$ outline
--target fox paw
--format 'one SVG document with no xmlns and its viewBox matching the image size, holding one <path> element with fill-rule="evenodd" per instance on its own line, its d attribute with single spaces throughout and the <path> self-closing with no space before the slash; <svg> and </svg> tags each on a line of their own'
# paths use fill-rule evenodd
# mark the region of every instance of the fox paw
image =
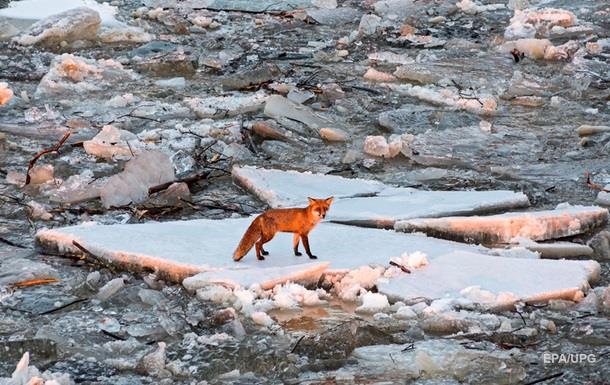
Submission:
<svg viewBox="0 0 610 385">
<path fill-rule="evenodd" d="M 295 256 L 302 256 L 302 253 L 300 252 L 295 252 Z"/>
<path fill-rule="evenodd" d="M 262 255 L 266 256 L 269 255 L 269 252 L 265 251 L 262 251 Z"/>
<path fill-rule="evenodd" d="M 318 257 L 314 255 L 309 255 L 309 258 L 312 259 L 317 259 Z"/>
<path fill-rule="evenodd" d="M 262 256 L 257 256 L 257 259 L 261 261 L 265 260 L 266 259 Z"/>
</svg>

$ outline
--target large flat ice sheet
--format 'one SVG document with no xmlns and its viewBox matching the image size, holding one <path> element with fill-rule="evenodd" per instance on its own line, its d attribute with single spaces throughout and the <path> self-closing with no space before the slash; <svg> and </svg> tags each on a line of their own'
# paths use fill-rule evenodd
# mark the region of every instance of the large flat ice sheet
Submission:
<svg viewBox="0 0 610 385">
<path fill-rule="evenodd" d="M 253 218 L 240 218 L 220 220 L 199 220 L 138 224 L 100 225 L 90 224 L 39 231 L 36 237 L 37 243 L 46 251 L 63 254 L 77 253 L 78 249 L 72 243 L 73 239 L 94 254 L 132 270 L 157 269 L 172 280 L 177 281 L 199 272 L 227 269 L 292 267 L 296 270 L 301 269 L 305 274 L 316 268 L 301 266 L 313 262 L 330 262 L 329 270 L 343 271 L 370 264 L 388 264 L 389 258 L 407 252 L 422 251 L 429 259 L 456 250 L 462 250 L 489 253 L 494 252 L 482 247 L 431 238 L 421 235 L 406 234 L 385 230 L 363 228 L 330 223 L 320 223 L 310 234 L 311 251 L 320 258 L 313 261 L 306 256 L 296 257 L 292 254 L 292 234 L 280 233 L 264 247 L 270 252 L 265 261 L 257 261 L 253 250 L 240 262 L 233 262 L 232 253 Z M 236 279 L 233 272 L 227 279 Z M 214 274 L 214 279 L 223 278 Z"/>
<path fill-rule="evenodd" d="M 324 198 L 332 195 L 336 198 L 328 214 L 330 220 L 338 222 L 373 227 L 382 227 L 391 228 L 395 221 L 413 218 L 480 214 L 530 206 L 528 199 L 524 194 L 510 191 L 426 191 L 409 188 L 396 188 L 376 181 L 346 178 L 338 176 L 248 167 L 235 167 L 232 172 L 234 179 L 252 193 L 272 207 L 286 207 L 303 206 L 307 204 L 307 197 Z"/>
<path fill-rule="evenodd" d="M 492 258 L 485 255 L 459 251 L 440 256 L 429 262 L 429 265 L 413 270 L 411 274 L 403 274 L 377 284 L 379 292 L 397 299 L 408 300 L 422 297 L 430 299 L 453 298 L 467 298 L 474 302 L 492 306 L 510 305 L 519 300 L 532 301 L 543 301 L 551 299 L 566 299 L 571 300 L 580 299 L 580 291 L 585 290 L 589 287 L 589 281 L 593 281 L 599 276 L 600 266 L 596 261 L 577 261 L 511 258 L 502 257 Z"/>
<path fill-rule="evenodd" d="M 578 206 L 560 205 L 557 209 L 553 210 L 518 212 L 487 216 L 461 217 L 450 217 L 434 219 L 416 219 L 395 222 L 395 230 L 410 232 L 415 231 L 450 239 L 487 244 L 498 242 L 518 242 L 519 237 L 537 241 L 562 238 L 588 232 L 592 229 L 606 223 L 608 218 L 608 210 L 595 206 Z"/>
</svg>

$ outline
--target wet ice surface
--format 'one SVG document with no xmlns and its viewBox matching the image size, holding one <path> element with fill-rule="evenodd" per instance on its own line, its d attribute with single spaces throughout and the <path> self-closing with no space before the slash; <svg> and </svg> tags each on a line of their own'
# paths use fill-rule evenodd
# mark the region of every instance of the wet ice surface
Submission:
<svg viewBox="0 0 610 385">
<path fill-rule="evenodd" d="M 43 49 L 4 42 L 0 46 L 1 99 L 0 118 L 0 242 L 30 247 L 35 228 L 98 221 L 105 223 L 133 223 L 170 219 L 220 218 L 256 212 L 266 208 L 227 179 L 232 161 L 271 168 L 294 169 L 377 180 L 392 185 L 441 190 L 509 190 L 525 192 L 535 209 L 549 209 L 562 202 L 591 206 L 597 194 L 584 184 L 583 171 L 590 170 L 594 183 L 609 184 L 607 131 L 578 136 L 577 129 L 583 125 L 608 126 L 608 10 L 605 2 L 531 1 L 530 6 L 567 9 L 577 17 L 573 25 L 529 17 L 514 19 L 512 9 L 462 1 L 458 9 L 453 2 L 380 1 L 373 4 L 339 0 L 339 8 L 325 12 L 325 1 L 295 2 L 285 8 L 275 2 L 214 1 L 210 11 L 190 8 L 189 2 L 140 3 L 119 0 L 116 19 L 153 35 L 154 41 L 145 45 L 142 34 L 124 30 L 103 32 L 104 14 L 95 42 L 76 41 Z M 530 381 L 563 371 L 555 384 L 602 383 L 608 379 L 608 354 L 608 263 L 603 261 L 598 288 L 578 304 L 558 301 L 546 305 L 528 304 L 517 313 L 483 314 L 471 309 L 447 309 L 442 303 L 397 307 L 384 316 L 353 316 L 353 308 L 341 309 L 334 304 L 272 315 L 286 330 L 260 328 L 248 317 L 238 316 L 244 330 L 213 306 L 187 294 L 177 285 L 162 290 L 145 275 L 155 292 L 139 292 L 150 287 L 139 278 L 102 271 L 86 279 L 91 268 L 69 266 L 74 261 L 24 254 L 15 248 L 2 246 L 11 257 L 46 263 L 53 269 L 30 267 L 26 270 L 60 278 L 60 283 L 20 289 L 1 288 L 0 343 L 11 346 L 8 363 L 3 358 L 0 376 L 10 375 L 21 356 L 20 347 L 34 352 L 31 362 L 42 371 L 69 373 L 74 381 L 88 383 L 190 383 L 199 381 L 248 383 L 299 380 L 304 383 L 405 381 L 390 365 L 416 360 L 437 377 L 421 377 L 414 383 L 502 383 L 508 377 L 484 377 L 498 368 L 495 351 L 504 349 L 513 356 L 503 365 Z M 118 143 L 124 157 L 145 149 L 161 150 L 169 156 L 178 176 L 200 171 L 211 172 L 206 181 L 189 182 L 193 202 L 176 205 L 162 199 L 109 210 L 103 209 L 94 191 L 109 177 L 123 170 L 125 159 L 101 160 L 87 153 L 80 143 L 93 139 L 106 124 L 131 133 L 128 141 Z M 53 164 L 53 179 L 20 189 L 31 155 L 56 143 L 67 128 L 73 133 L 58 155 L 44 155 L 37 165 Z M 390 143 L 401 143 L 401 153 L 389 160 L 363 154 L 366 136 L 382 136 Z M 93 72 L 69 62 L 64 76 L 44 78 L 57 54 L 66 52 L 88 59 Z M 542 352 L 595 354 L 597 363 L 543 365 Z M 279 93 L 291 100 L 304 100 L 305 110 L 266 111 L 262 96 Z M 608 257 L 608 232 L 592 238 L 588 233 L 569 240 L 592 246 L 594 258 Z M 435 345 L 438 334 L 460 342 L 467 352 L 491 352 L 484 361 L 451 359 L 451 353 L 466 354 L 455 344 Z M 549 42 L 519 42 L 527 57 L 515 64 L 503 38 L 549 38 Z M 391 86 L 362 79 L 370 66 L 397 79 Z M 103 302 L 97 299 L 98 289 L 114 278 L 125 285 Z M 348 142 L 324 142 L 320 128 L 342 129 Z M 0 38 L 4 41 L 28 26 L 20 22 L 8 27 L 0 18 Z M 134 80 L 118 71 L 96 72 L 103 63 L 117 69 L 115 62 L 141 75 Z M 379 343 L 378 360 L 367 360 L 372 351 L 352 349 Z M 253 12 L 266 10 L 275 14 L 218 11 L 226 6 Z M 271 122 L 269 131 L 254 130 L 254 121 Z M 551 58 L 569 54 L 567 59 L 546 61 L 534 58 L 547 52 Z M 436 363 L 466 369 L 438 373 Z M 165 342 L 165 366 L 154 365 L 162 354 L 158 342 Z M 84 298 L 91 298 L 45 315 L 39 314 Z M 320 7 L 301 13 L 294 10 L 304 3 Z M 448 355 L 421 354 L 434 346 Z M 170 88 L 159 80 L 183 78 Z M 497 102 L 485 111 L 477 100 Z M 260 63 L 275 63 L 279 70 L 257 67 Z M 261 91 L 243 77 L 265 83 Z M 49 79 L 59 88 L 45 88 Z M 57 202 L 78 202 L 66 208 Z M 124 343 L 100 330 L 128 340 Z M 321 121 L 338 124 L 319 127 Z"/>
</svg>

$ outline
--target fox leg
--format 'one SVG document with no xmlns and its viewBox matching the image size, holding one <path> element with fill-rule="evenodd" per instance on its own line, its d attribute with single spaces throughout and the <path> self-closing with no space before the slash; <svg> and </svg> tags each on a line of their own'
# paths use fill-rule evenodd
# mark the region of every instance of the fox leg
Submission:
<svg viewBox="0 0 610 385">
<path fill-rule="evenodd" d="M 296 256 L 300 256 L 303 254 L 298 251 L 300 236 L 298 233 L 294 233 L 293 238 L 293 245 L 294 255 Z"/>
<path fill-rule="evenodd" d="M 263 246 L 265 243 L 269 242 L 273 238 L 275 234 L 273 233 L 263 233 L 260 239 L 255 243 L 257 258 L 259 260 L 263 260 L 265 259 L 263 255 L 268 255 L 268 252 L 264 251 Z"/>
<path fill-rule="evenodd" d="M 308 238 L 308 236 L 306 235 L 301 235 L 301 239 L 306 252 L 310 259 L 317 259 L 317 256 L 311 254 Z"/>
</svg>

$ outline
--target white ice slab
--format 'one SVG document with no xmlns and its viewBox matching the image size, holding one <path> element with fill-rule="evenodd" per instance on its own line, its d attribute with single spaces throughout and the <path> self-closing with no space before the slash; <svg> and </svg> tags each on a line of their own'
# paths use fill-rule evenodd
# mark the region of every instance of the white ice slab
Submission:
<svg viewBox="0 0 610 385">
<path fill-rule="evenodd" d="M 387 230 L 371 229 L 322 222 L 310 234 L 311 250 L 320 258 L 314 261 L 305 256 L 295 257 L 292 253 L 292 234 L 280 233 L 264 247 L 271 253 L 264 261 L 257 261 L 253 249 L 240 263 L 233 262 L 232 253 L 253 218 L 241 218 L 222 220 L 198 220 L 140 224 L 98 225 L 84 225 L 39 231 L 36 236 L 37 243 L 45 250 L 67 254 L 79 252 L 71 241 L 76 241 L 94 254 L 132 270 L 156 269 L 176 282 L 202 271 L 215 271 L 239 268 L 288 268 L 305 272 L 311 271 L 312 267 L 303 264 L 330 262 L 330 271 L 343 271 L 370 264 L 387 265 L 390 257 L 421 250 L 431 261 L 437 256 L 456 250 L 470 251 L 493 254 L 493 251 L 482 247 L 431 238 L 421 235 L 405 234 Z M 234 280 L 237 273 L 232 272 L 223 278 Z M 217 280 L 224 277 L 210 274 L 211 279 Z M 268 277 L 261 277 L 261 282 L 269 281 Z"/>
<path fill-rule="evenodd" d="M 392 227 L 396 221 L 417 218 L 443 217 L 457 215 L 474 215 L 530 206 L 528 199 L 524 194 L 507 191 L 424 191 L 411 188 L 387 188 L 375 197 L 357 198 L 337 200 L 330 209 L 328 219 L 337 222 L 351 224 L 371 225 L 377 227 Z"/>
<path fill-rule="evenodd" d="M 595 261 L 577 261 L 511 258 L 499 257 L 495 258 L 475 253 L 457 251 L 436 258 L 423 268 L 413 270 L 411 274 L 402 274 L 377 285 L 380 292 L 392 298 L 406 300 L 422 297 L 431 299 L 446 298 L 467 298 L 476 303 L 492 306 L 510 305 L 519 300 L 534 301 L 543 301 L 551 299 L 580 299 L 581 291 L 589 288 L 589 282 L 598 278 L 601 266 Z"/>
<path fill-rule="evenodd" d="M 517 238 L 525 238 L 538 241 L 561 238 L 584 233 L 607 222 L 609 210 L 595 206 L 572 206 L 560 205 L 557 209 L 531 212 L 520 212 L 486 216 L 464 217 L 451 217 L 435 219 L 416 219 L 396 222 L 395 229 L 401 231 L 418 231 L 440 237 L 480 243 L 511 242 Z"/>
<path fill-rule="evenodd" d="M 364 195 L 371 196 L 384 190 L 387 186 L 380 182 L 361 179 L 351 179 L 337 176 L 294 171 L 286 171 L 274 169 L 266 169 L 247 166 L 243 167 L 233 166 L 232 175 L 237 182 L 272 207 L 293 207 L 301 205 L 307 205 L 307 197 L 322 198 L 333 196 L 337 199 Z"/>
<path fill-rule="evenodd" d="M 594 250 L 588 245 L 571 242 L 545 242 L 545 243 L 533 241 L 528 239 L 520 239 L 518 244 L 534 252 L 538 252 L 544 258 L 557 258 L 555 259 L 564 258 L 587 257 L 592 257 L 594 254 Z"/>
<path fill-rule="evenodd" d="M 21 1 L 14 1 L 10 2 L 8 7 L 0 10 L 0 17 L 4 17 L 10 19 L 27 21 L 32 23 L 50 16 L 56 14 L 75 8 L 84 6 L 92 9 L 98 12 L 102 21 L 102 25 L 111 25 L 119 23 L 115 18 L 116 8 L 111 6 L 106 3 L 101 4 L 93 0 L 25 0 Z"/>
<path fill-rule="evenodd" d="M 235 166 L 232 173 L 235 180 L 259 198 L 273 207 L 290 207 L 307 205 L 307 196 L 319 198 L 332 196 L 336 198 L 328 214 L 330 220 L 338 222 L 374 227 L 392 227 L 396 220 L 466 214 L 477 214 L 529 206 L 528 198 L 523 194 L 510 191 L 425 191 L 409 188 L 396 188 L 376 181 L 319 174 Z"/>
</svg>

